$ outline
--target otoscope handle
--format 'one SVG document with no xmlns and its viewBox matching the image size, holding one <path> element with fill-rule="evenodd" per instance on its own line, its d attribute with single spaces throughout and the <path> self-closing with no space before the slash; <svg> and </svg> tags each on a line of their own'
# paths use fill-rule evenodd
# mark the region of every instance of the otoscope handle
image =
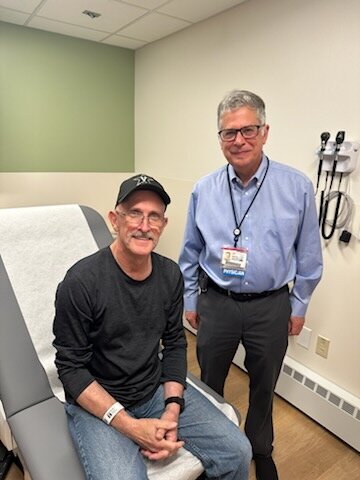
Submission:
<svg viewBox="0 0 360 480">
<path fill-rule="evenodd" d="M 336 136 L 335 142 L 336 146 L 335 150 L 335 154 L 333 162 L 331 176 L 331 180 L 329 190 L 329 193 L 331 189 L 336 171 L 336 170 L 338 158 L 338 153 L 341 149 L 341 145 L 344 141 L 345 137 L 345 131 L 339 131 Z"/>
<path fill-rule="evenodd" d="M 330 137 L 330 133 L 328 132 L 323 132 L 320 137 L 321 139 L 321 145 L 319 153 L 319 160 L 317 176 L 317 181 L 315 195 L 316 195 L 318 190 L 322 168 L 322 167 L 324 156 L 323 152 L 325 151 L 326 147 L 326 145 Z"/>
</svg>

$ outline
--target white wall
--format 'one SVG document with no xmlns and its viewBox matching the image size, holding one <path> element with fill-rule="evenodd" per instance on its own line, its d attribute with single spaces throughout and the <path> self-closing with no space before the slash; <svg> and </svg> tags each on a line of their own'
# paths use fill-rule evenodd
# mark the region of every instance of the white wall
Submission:
<svg viewBox="0 0 360 480">
<path fill-rule="evenodd" d="M 345 130 L 348 140 L 360 141 L 360 2 L 355 0 L 251 0 L 231 10 L 143 48 L 136 53 L 136 170 L 160 176 L 176 191 L 175 219 L 170 214 L 170 222 L 178 225 L 170 242 L 165 236 L 162 247 L 167 254 L 177 259 L 190 189 L 198 178 L 225 163 L 220 151 L 216 134 L 216 107 L 223 95 L 233 88 L 250 89 L 263 97 L 267 105 L 268 121 L 271 127 L 266 153 L 275 160 L 293 165 L 315 179 L 317 163 L 316 152 L 322 131 L 330 131 L 334 137 L 339 130 Z M 307 315 L 307 326 L 313 330 L 310 350 L 304 349 L 291 338 L 288 355 L 360 398 L 360 295 L 360 158 L 357 171 L 352 174 L 351 195 L 356 205 L 352 228 L 353 238 L 348 246 L 338 243 L 338 233 L 324 248 L 325 272 L 321 283 L 315 293 Z M 318 333 L 331 340 L 328 360 L 315 354 L 315 341 Z"/>
</svg>

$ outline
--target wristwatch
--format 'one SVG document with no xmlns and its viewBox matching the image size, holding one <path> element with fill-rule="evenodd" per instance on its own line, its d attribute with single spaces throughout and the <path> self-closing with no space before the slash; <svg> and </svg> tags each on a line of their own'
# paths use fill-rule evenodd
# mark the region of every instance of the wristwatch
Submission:
<svg viewBox="0 0 360 480">
<path fill-rule="evenodd" d="M 165 408 L 168 404 L 173 403 L 175 403 L 179 405 L 180 407 L 180 413 L 182 413 L 185 407 L 185 401 L 183 397 L 175 396 L 171 397 L 167 397 L 169 398 L 165 399 Z"/>
</svg>

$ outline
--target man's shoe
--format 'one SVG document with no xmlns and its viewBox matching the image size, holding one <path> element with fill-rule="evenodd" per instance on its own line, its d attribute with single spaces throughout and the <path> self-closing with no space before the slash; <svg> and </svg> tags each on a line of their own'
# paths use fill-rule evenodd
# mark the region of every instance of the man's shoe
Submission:
<svg viewBox="0 0 360 480">
<path fill-rule="evenodd" d="M 274 462 L 271 456 L 270 457 L 258 456 L 254 456 L 254 458 L 256 469 L 256 480 L 278 480 L 278 476 L 276 467 Z"/>
<path fill-rule="evenodd" d="M 14 460 L 14 456 L 12 452 L 8 452 L 1 442 L 0 443 L 0 480 L 5 480 L 6 475 L 12 464 Z"/>
</svg>

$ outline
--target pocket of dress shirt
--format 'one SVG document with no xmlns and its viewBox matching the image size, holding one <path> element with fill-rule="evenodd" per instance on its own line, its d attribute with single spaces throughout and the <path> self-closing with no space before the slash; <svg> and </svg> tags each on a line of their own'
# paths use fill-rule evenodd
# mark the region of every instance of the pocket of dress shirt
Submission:
<svg viewBox="0 0 360 480">
<path fill-rule="evenodd" d="M 284 253 L 292 250 L 298 233 L 299 223 L 299 218 L 281 218 L 275 217 L 263 223 L 263 233 L 261 241 L 264 248 L 269 251 L 281 251 Z"/>
</svg>

